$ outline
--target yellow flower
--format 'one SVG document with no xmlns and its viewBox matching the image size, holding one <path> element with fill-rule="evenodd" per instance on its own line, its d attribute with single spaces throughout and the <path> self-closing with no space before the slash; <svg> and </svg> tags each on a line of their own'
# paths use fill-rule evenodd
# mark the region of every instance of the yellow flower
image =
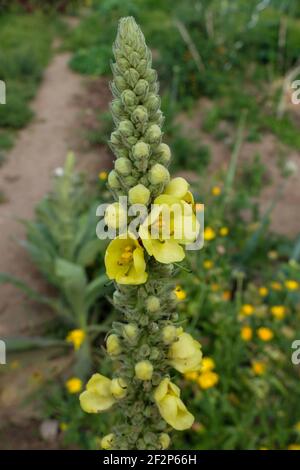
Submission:
<svg viewBox="0 0 300 470">
<path fill-rule="evenodd" d="M 212 371 L 207 371 L 202 373 L 201 373 L 198 378 L 198 383 L 201 389 L 202 388 L 204 390 L 214 387 L 218 382 L 219 381 L 219 377 L 218 374 Z"/>
<path fill-rule="evenodd" d="M 241 329 L 241 338 L 245 341 L 250 341 L 252 339 L 253 333 L 252 328 L 248 326 L 246 326 Z"/>
<path fill-rule="evenodd" d="M 98 176 L 101 181 L 106 181 L 108 175 L 106 171 L 101 171 Z"/>
<path fill-rule="evenodd" d="M 186 296 L 186 292 L 180 287 L 182 286 L 177 285 L 175 289 L 174 288 L 174 292 L 176 296 L 179 301 L 185 300 Z"/>
<path fill-rule="evenodd" d="M 115 279 L 117 283 L 121 284 L 136 285 L 142 284 L 146 282 L 148 275 L 145 271 L 146 265 L 144 258 L 144 251 L 137 240 L 129 234 L 122 235 L 111 241 L 106 251 L 105 258 L 106 273 L 109 279 Z"/>
<path fill-rule="evenodd" d="M 284 306 L 280 305 L 276 305 L 272 307 L 271 306 L 271 310 L 270 308 L 272 314 L 276 319 L 280 320 L 284 318 L 286 313 L 286 308 Z"/>
<path fill-rule="evenodd" d="M 266 297 L 268 294 L 268 288 L 267 288 L 263 286 L 261 287 L 260 287 L 258 291 L 260 296 L 262 297 Z"/>
<path fill-rule="evenodd" d="M 80 392 L 82 388 L 82 382 L 79 378 L 75 377 L 68 379 L 65 384 L 67 389 L 70 394 L 75 394 Z"/>
<path fill-rule="evenodd" d="M 146 360 L 138 362 L 135 366 L 135 377 L 139 379 L 145 381 L 151 380 L 153 373 L 153 366 L 151 362 L 147 360 Z"/>
<path fill-rule="evenodd" d="M 243 315 L 249 316 L 253 314 L 254 310 L 254 309 L 253 305 L 249 304 L 243 304 L 241 308 L 241 312 L 239 312 Z"/>
<path fill-rule="evenodd" d="M 214 230 L 210 227 L 205 227 L 204 232 L 204 240 L 209 241 L 213 240 L 216 236 L 216 234 Z"/>
<path fill-rule="evenodd" d="M 121 348 L 118 336 L 116 334 L 112 334 L 108 336 L 106 342 L 106 348 L 109 355 L 112 356 L 119 355 L 121 351 Z"/>
<path fill-rule="evenodd" d="M 187 429 L 191 427 L 194 421 L 194 416 L 189 412 L 184 404 L 180 398 L 180 389 L 176 385 L 171 382 L 169 378 L 164 378 L 155 390 L 154 394 L 154 398 L 157 405 L 160 413 L 163 419 L 176 430 L 183 430 Z"/>
<path fill-rule="evenodd" d="M 212 371 L 215 367 L 215 363 L 213 359 L 209 357 L 203 357 L 201 365 L 201 373 L 208 372 L 208 371 Z"/>
<path fill-rule="evenodd" d="M 282 290 L 282 287 L 281 283 L 277 282 L 278 281 L 273 281 L 270 285 L 273 290 L 280 291 Z"/>
<path fill-rule="evenodd" d="M 97 373 L 92 375 L 86 386 L 86 390 L 80 395 L 80 403 L 81 407 L 85 412 L 90 413 L 95 413 L 109 409 L 116 401 L 112 393 L 111 388 L 111 380 L 104 376 Z"/>
<path fill-rule="evenodd" d="M 296 444 L 291 444 L 288 446 L 288 450 L 300 450 L 300 444 L 298 444 L 294 443 Z"/>
<path fill-rule="evenodd" d="M 114 438 L 115 440 L 115 434 L 111 433 L 102 438 L 101 441 L 100 446 L 101 444 L 102 449 L 107 450 L 108 450 L 112 449 Z"/>
<path fill-rule="evenodd" d="M 68 342 L 71 342 L 73 345 L 75 350 L 78 350 L 83 342 L 86 336 L 85 332 L 81 329 L 74 329 L 69 332 L 66 338 L 67 343 Z"/>
<path fill-rule="evenodd" d="M 260 327 L 257 331 L 258 337 L 263 341 L 267 341 L 265 342 L 272 340 L 272 339 L 274 335 L 271 329 L 270 329 L 266 327 Z"/>
<path fill-rule="evenodd" d="M 221 193 L 221 188 L 218 186 L 214 186 L 213 188 L 212 186 L 211 192 L 213 196 L 219 196 Z"/>
<path fill-rule="evenodd" d="M 289 290 L 293 291 L 298 289 L 299 287 L 299 283 L 297 281 L 293 280 L 286 280 L 285 283 L 285 287 Z"/>
<path fill-rule="evenodd" d="M 162 194 L 155 199 L 151 212 L 139 228 L 139 234 L 145 248 L 149 255 L 154 257 L 158 262 L 167 264 L 182 261 L 186 255 L 182 245 L 190 244 L 196 240 L 200 227 L 192 208 L 188 203 L 183 200 L 167 194 Z"/>
<path fill-rule="evenodd" d="M 194 381 L 196 381 L 198 377 L 198 373 L 196 372 L 188 372 L 184 374 L 184 378 L 187 380 Z"/>
<path fill-rule="evenodd" d="M 219 231 L 220 235 L 224 237 L 228 235 L 229 231 L 230 230 L 226 227 L 221 227 Z"/>
<path fill-rule="evenodd" d="M 214 264 L 213 261 L 209 260 L 205 260 L 203 263 L 203 267 L 208 270 L 212 268 Z"/>
<path fill-rule="evenodd" d="M 172 366 L 179 372 L 184 373 L 198 371 L 201 369 L 201 363 L 202 357 L 201 346 L 199 342 L 195 340 L 191 335 L 181 330 L 178 334 L 178 339 L 172 343 L 169 349 L 168 357 Z"/>
<path fill-rule="evenodd" d="M 264 374 L 266 370 L 266 366 L 265 363 L 258 361 L 253 361 L 252 366 L 251 365 L 252 370 L 255 375 L 262 375 Z"/>
</svg>

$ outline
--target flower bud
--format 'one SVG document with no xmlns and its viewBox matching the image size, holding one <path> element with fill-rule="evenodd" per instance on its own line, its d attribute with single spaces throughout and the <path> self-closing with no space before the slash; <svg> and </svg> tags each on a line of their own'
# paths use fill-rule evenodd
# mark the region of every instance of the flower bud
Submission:
<svg viewBox="0 0 300 470">
<path fill-rule="evenodd" d="M 119 189 L 121 186 L 118 176 L 115 170 L 111 170 L 108 176 L 108 183 L 112 190 L 113 189 Z"/>
<path fill-rule="evenodd" d="M 136 378 L 144 381 L 151 380 L 153 372 L 153 366 L 150 361 L 144 360 L 146 361 L 141 361 L 136 364 L 135 367 L 135 374 Z"/>
<path fill-rule="evenodd" d="M 152 69 L 148 69 L 145 74 L 145 78 L 150 84 L 155 82 L 157 79 L 157 74 L 156 70 Z"/>
<path fill-rule="evenodd" d="M 111 380 L 110 390 L 113 396 L 117 399 L 121 399 L 125 397 L 127 393 L 127 385 L 124 379 L 120 378 L 115 378 Z"/>
<path fill-rule="evenodd" d="M 136 67 L 136 68 L 139 74 L 142 75 L 146 72 L 148 64 L 148 62 L 144 59 L 141 60 L 140 59 Z"/>
<path fill-rule="evenodd" d="M 133 341 L 137 338 L 138 333 L 138 329 L 137 325 L 133 323 L 128 323 L 130 324 L 125 324 L 123 327 L 123 334 L 126 339 Z"/>
<path fill-rule="evenodd" d="M 140 79 L 135 86 L 134 91 L 138 96 L 143 96 L 148 92 L 149 86 L 148 82 L 146 80 L 142 79 Z"/>
<path fill-rule="evenodd" d="M 149 157 L 150 153 L 150 147 L 147 143 L 140 141 L 141 142 L 137 142 L 133 148 L 132 153 L 133 151 L 133 157 L 137 159 L 146 159 Z"/>
<path fill-rule="evenodd" d="M 162 331 L 162 335 L 164 343 L 167 344 L 173 343 L 177 336 L 177 329 L 176 327 L 172 325 L 167 325 L 169 326 L 164 327 Z"/>
<path fill-rule="evenodd" d="M 106 347 L 107 353 L 111 356 L 116 356 L 120 354 L 121 350 L 121 348 L 118 336 L 116 334 L 113 334 L 109 335 L 106 341 Z"/>
<path fill-rule="evenodd" d="M 120 71 L 124 73 L 128 70 L 129 67 L 129 63 L 124 57 L 119 59 L 118 58 L 117 65 Z"/>
<path fill-rule="evenodd" d="M 111 104 L 111 110 L 114 116 L 121 117 L 124 113 L 124 109 L 122 104 L 120 100 L 118 99 L 114 100 L 113 100 Z"/>
<path fill-rule="evenodd" d="M 149 313 L 154 313 L 158 311 L 160 307 L 160 301 L 158 297 L 154 296 L 149 296 L 146 300 L 146 308 Z"/>
<path fill-rule="evenodd" d="M 114 83 L 118 90 L 121 91 L 125 90 L 127 87 L 126 81 L 125 81 L 123 77 L 119 75 L 114 77 Z"/>
<path fill-rule="evenodd" d="M 141 204 L 145 205 L 148 203 L 150 196 L 150 192 L 148 188 L 141 184 L 138 184 L 130 189 L 128 193 L 128 196 L 130 204 Z"/>
<path fill-rule="evenodd" d="M 164 433 L 161 433 L 159 437 L 159 441 L 161 445 L 162 450 L 166 450 L 169 447 L 171 440 L 168 434 Z"/>
<path fill-rule="evenodd" d="M 119 123 L 119 125 L 118 130 L 124 138 L 125 137 L 129 137 L 133 135 L 134 131 L 134 127 L 131 121 L 127 120 L 124 120 Z"/>
<path fill-rule="evenodd" d="M 162 184 L 164 184 L 168 182 L 170 178 L 169 172 L 166 167 L 158 163 L 152 166 L 148 174 L 149 180 L 153 185 Z"/>
<path fill-rule="evenodd" d="M 168 165 L 170 161 L 171 157 L 171 153 L 170 148 L 167 144 L 163 143 L 160 143 L 156 150 L 156 153 L 160 163 L 164 165 Z"/>
<path fill-rule="evenodd" d="M 161 136 L 162 135 L 160 127 L 156 124 L 151 124 L 147 130 L 146 135 L 146 140 L 151 144 L 157 144 L 160 142 Z"/>
<path fill-rule="evenodd" d="M 116 131 L 115 131 L 111 133 L 110 140 L 111 144 L 115 145 L 119 145 L 120 143 L 121 142 L 119 133 Z"/>
<path fill-rule="evenodd" d="M 139 123 L 144 124 L 148 119 L 148 115 L 147 110 L 143 105 L 142 107 L 141 105 L 136 107 L 132 114 L 132 121 L 138 124 Z"/>
<path fill-rule="evenodd" d="M 135 106 L 137 103 L 137 99 L 135 93 L 131 90 L 127 89 L 122 92 L 121 97 L 122 102 L 125 107 L 130 106 Z"/>
<path fill-rule="evenodd" d="M 131 175 L 124 177 L 124 183 L 125 183 L 127 187 L 134 187 L 132 186 L 136 185 L 137 179 Z"/>
<path fill-rule="evenodd" d="M 102 438 L 100 444 L 102 449 L 107 450 L 108 450 L 112 449 L 113 445 L 113 442 L 115 438 L 115 434 L 111 433 Z"/>
<path fill-rule="evenodd" d="M 146 107 L 150 114 L 156 113 L 158 111 L 160 104 L 160 100 L 158 96 L 153 93 L 152 93 L 150 94 L 149 94 L 145 102 L 144 101 L 144 106 Z"/>
<path fill-rule="evenodd" d="M 123 176 L 126 176 L 130 174 L 132 170 L 132 166 L 131 162 L 128 158 L 120 157 L 122 158 L 118 158 L 115 162 L 115 170 L 120 174 Z"/>
<path fill-rule="evenodd" d="M 111 204 L 106 208 L 104 218 L 105 222 L 109 228 L 116 229 L 125 226 L 127 222 L 127 213 L 125 209 L 120 203 L 116 202 Z"/>
</svg>

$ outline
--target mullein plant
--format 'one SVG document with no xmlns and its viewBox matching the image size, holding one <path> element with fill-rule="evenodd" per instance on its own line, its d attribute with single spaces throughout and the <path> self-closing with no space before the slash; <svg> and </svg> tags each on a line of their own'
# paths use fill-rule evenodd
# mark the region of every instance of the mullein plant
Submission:
<svg viewBox="0 0 300 470">
<path fill-rule="evenodd" d="M 171 155 L 170 149 L 162 140 L 162 130 L 163 116 L 161 111 L 156 70 L 152 68 L 151 52 L 146 46 L 144 36 L 133 18 L 129 17 L 120 20 L 114 51 L 115 62 L 112 67 L 114 77 L 112 88 L 114 99 L 110 107 L 117 128 L 111 135 L 110 144 L 116 157 L 114 169 L 108 175 L 108 184 L 116 201 L 107 208 L 105 218 L 107 225 L 116 228 L 121 226 L 124 218 L 124 209 L 118 201 L 120 196 L 128 196 L 128 205 L 141 204 L 147 207 L 147 214 L 139 228 L 137 237 L 126 229 L 109 244 L 105 258 L 106 273 L 116 283 L 112 302 L 122 315 L 121 321 L 113 323 L 112 330 L 106 340 L 106 350 L 113 362 L 113 377 L 109 378 L 97 373 L 92 376 L 80 398 L 81 407 L 88 413 L 97 413 L 116 407 L 116 426 L 101 440 L 103 449 L 167 449 L 171 441 L 169 434 L 171 429 L 184 430 L 192 426 L 194 418 L 180 398 L 180 390 L 171 379 L 172 368 L 183 373 L 201 370 L 201 345 L 179 326 L 173 282 L 174 264 L 182 261 L 185 256 L 184 245 L 194 241 L 196 234 L 178 240 L 174 237 L 164 238 L 161 231 L 159 238 L 151 238 L 153 224 L 160 230 L 162 222 L 160 213 L 155 209 L 162 204 L 169 206 L 175 203 L 185 209 L 185 218 L 180 220 L 171 212 L 171 223 L 173 227 L 190 222 L 199 228 L 194 211 L 194 201 L 187 182 L 181 177 L 170 180 L 168 168 Z"/>
</svg>

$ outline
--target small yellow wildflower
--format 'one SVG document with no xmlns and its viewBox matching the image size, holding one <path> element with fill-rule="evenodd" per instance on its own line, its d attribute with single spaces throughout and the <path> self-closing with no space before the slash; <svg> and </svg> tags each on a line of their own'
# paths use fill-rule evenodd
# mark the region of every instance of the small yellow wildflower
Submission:
<svg viewBox="0 0 300 470">
<path fill-rule="evenodd" d="M 289 290 L 293 291 L 298 289 L 299 287 L 299 283 L 297 281 L 293 280 L 286 280 L 285 283 L 285 287 Z"/>
<path fill-rule="evenodd" d="M 241 329 L 241 338 L 245 341 L 250 341 L 252 339 L 253 335 L 253 331 L 251 327 L 247 326 L 246 326 Z"/>
<path fill-rule="evenodd" d="M 214 230 L 210 227 L 205 227 L 204 232 L 204 240 L 209 241 L 213 240 L 216 236 L 216 234 Z"/>
<path fill-rule="evenodd" d="M 263 341 L 267 341 L 265 342 L 272 340 L 272 339 L 274 335 L 271 329 L 270 329 L 266 327 L 261 327 L 257 330 L 257 334 L 259 338 Z"/>
<path fill-rule="evenodd" d="M 68 380 L 67 380 L 65 384 L 67 389 L 70 394 L 76 394 L 80 392 L 82 388 L 82 380 L 76 377 L 73 377 Z"/>
<path fill-rule="evenodd" d="M 230 290 L 226 290 L 224 291 L 222 296 L 224 301 L 229 301 L 231 298 L 231 294 Z"/>
<path fill-rule="evenodd" d="M 64 432 L 69 428 L 69 425 L 67 423 L 63 422 L 61 422 L 59 426 L 61 431 Z"/>
<path fill-rule="evenodd" d="M 215 364 L 214 360 L 210 357 L 203 357 L 201 367 L 201 373 L 205 373 L 206 372 L 211 371 L 215 368 Z"/>
<path fill-rule="evenodd" d="M 253 305 L 249 304 L 243 304 L 241 308 L 241 312 L 239 312 L 243 315 L 249 316 L 253 314 L 254 310 L 254 309 Z"/>
<path fill-rule="evenodd" d="M 182 289 L 180 285 L 177 285 L 174 290 L 174 292 L 178 300 L 181 301 L 185 300 L 186 296 L 186 292 Z"/>
<path fill-rule="evenodd" d="M 262 362 L 258 361 L 253 361 L 252 366 L 252 372 L 256 375 L 263 375 L 265 373 L 266 369 L 266 364 Z"/>
<path fill-rule="evenodd" d="M 205 260 L 203 263 L 203 267 L 208 270 L 212 268 L 214 265 L 213 261 L 209 260 Z"/>
<path fill-rule="evenodd" d="M 278 281 L 273 281 L 270 285 L 273 290 L 280 291 L 282 290 L 282 287 L 281 283 L 277 282 Z"/>
<path fill-rule="evenodd" d="M 300 444 L 298 444 L 294 443 L 296 444 L 291 444 L 288 446 L 288 450 L 300 450 Z"/>
<path fill-rule="evenodd" d="M 229 231 L 229 229 L 228 228 L 224 226 L 225 227 L 221 227 L 219 231 L 219 234 L 224 237 L 228 235 Z"/>
<path fill-rule="evenodd" d="M 270 250 L 268 253 L 268 255 L 269 259 L 273 260 L 277 260 L 278 258 L 278 252 L 275 250 Z"/>
<path fill-rule="evenodd" d="M 201 389 L 202 388 L 204 390 L 214 387 L 218 382 L 219 381 L 219 377 L 218 374 L 212 371 L 208 371 L 200 374 L 198 378 L 198 383 Z"/>
<path fill-rule="evenodd" d="M 195 371 L 191 372 L 188 372 L 184 374 L 184 378 L 187 380 L 192 381 L 197 381 L 198 377 L 198 373 Z"/>
<path fill-rule="evenodd" d="M 101 171 L 98 176 L 99 178 L 99 180 L 104 181 L 106 181 L 108 176 L 107 172 L 105 171 Z"/>
<path fill-rule="evenodd" d="M 75 350 L 78 350 L 83 342 L 86 336 L 85 332 L 81 329 L 74 329 L 69 332 L 66 338 L 66 341 L 72 343 L 74 347 Z"/>
<path fill-rule="evenodd" d="M 268 294 L 268 288 L 264 286 L 263 286 L 259 288 L 258 291 L 260 296 L 262 297 L 266 297 Z"/>
<path fill-rule="evenodd" d="M 213 196 L 219 196 L 221 193 L 221 188 L 218 186 L 214 186 L 213 188 L 212 186 L 211 192 Z"/>
<path fill-rule="evenodd" d="M 271 313 L 276 319 L 280 320 L 284 318 L 286 313 L 286 308 L 284 306 L 280 305 L 276 305 L 270 308 L 271 312 Z"/>
</svg>

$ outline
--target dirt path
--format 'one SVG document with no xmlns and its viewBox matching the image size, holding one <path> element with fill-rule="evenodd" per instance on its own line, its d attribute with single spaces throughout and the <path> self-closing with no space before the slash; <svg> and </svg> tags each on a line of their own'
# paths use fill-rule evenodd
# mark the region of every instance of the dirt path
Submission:
<svg viewBox="0 0 300 470">
<path fill-rule="evenodd" d="M 43 288 L 43 282 L 40 276 L 36 271 L 23 249 L 15 241 L 25 238 L 24 227 L 15 219 L 22 218 L 32 218 L 35 206 L 51 187 L 51 176 L 55 168 L 63 165 L 67 152 L 72 149 L 76 152 L 80 138 L 80 133 L 78 128 L 81 114 L 86 111 L 81 109 L 87 89 L 81 76 L 74 73 L 68 67 L 69 55 L 66 53 L 56 54 L 45 72 L 44 79 L 32 106 L 36 116 L 32 123 L 20 132 L 15 146 L 7 156 L 7 162 L 0 171 L 0 186 L 8 201 L 0 205 L 0 231 L 1 235 L 0 244 L 0 271 L 8 272 L 27 281 L 34 287 Z M 8 285 L 0 287 L 0 336 L 23 334 L 29 332 L 32 327 L 44 322 L 45 318 L 38 309 L 33 309 L 24 302 L 24 296 L 13 287 Z M 101 160 L 101 155 L 89 154 L 83 156 L 91 162 L 91 157 Z M 81 161 L 80 167 L 86 166 Z"/>
</svg>

